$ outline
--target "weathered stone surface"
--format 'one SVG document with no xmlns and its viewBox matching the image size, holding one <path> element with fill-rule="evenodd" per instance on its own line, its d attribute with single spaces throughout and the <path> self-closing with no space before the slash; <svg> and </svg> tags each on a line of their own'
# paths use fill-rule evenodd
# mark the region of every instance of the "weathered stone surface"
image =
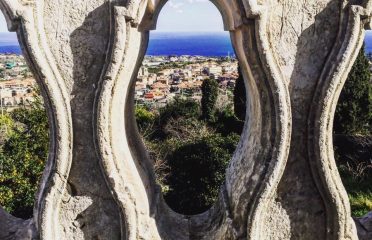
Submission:
<svg viewBox="0 0 372 240">
<path fill-rule="evenodd" d="M 32 220 L 24 220 L 16 218 L 7 213 L 0 207 L 0 239 L 5 240 L 32 240 L 37 239 L 37 233 L 36 229 Z"/>
<path fill-rule="evenodd" d="M 332 129 L 333 117 L 339 94 L 363 41 L 364 29 L 370 25 L 372 1 L 348 0 L 212 0 L 222 15 L 226 30 L 230 31 L 232 41 L 244 75 L 248 95 L 246 124 L 238 147 L 227 170 L 226 180 L 217 203 L 205 213 L 194 216 L 183 216 L 172 211 L 164 202 L 156 182 L 152 164 L 137 131 L 133 112 L 134 80 L 146 50 L 150 30 L 156 27 L 157 17 L 167 0 L 0 0 L 0 7 L 5 13 L 10 30 L 17 31 L 25 55 L 39 82 L 48 110 L 51 128 L 51 144 L 49 158 L 37 198 L 34 219 L 25 222 L 4 214 L 0 214 L 0 222 L 10 227 L 2 233 L 5 239 L 29 239 L 36 236 L 42 239 L 217 239 L 357 239 L 356 227 L 351 217 L 347 194 L 342 185 L 333 156 Z"/>
<path fill-rule="evenodd" d="M 367 240 L 372 239 L 372 212 L 369 212 L 368 214 L 360 218 L 356 218 L 355 221 L 357 227 L 359 240 Z"/>
</svg>

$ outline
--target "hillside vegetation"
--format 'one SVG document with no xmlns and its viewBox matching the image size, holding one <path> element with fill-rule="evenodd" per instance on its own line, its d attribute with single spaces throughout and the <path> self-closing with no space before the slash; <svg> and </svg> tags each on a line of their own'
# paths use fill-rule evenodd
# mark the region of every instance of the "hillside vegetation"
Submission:
<svg viewBox="0 0 372 240">
<path fill-rule="evenodd" d="M 185 214 L 194 214 L 203 212 L 213 204 L 218 196 L 220 185 L 224 182 L 226 168 L 237 145 L 244 123 L 245 112 L 244 107 L 246 97 L 242 87 L 242 78 L 235 84 L 241 88 L 235 91 L 235 102 L 221 108 L 216 105 L 217 93 L 214 80 L 205 81 L 202 88 L 203 95 L 202 104 L 189 99 L 177 98 L 166 106 L 155 111 L 139 106 L 135 110 L 139 130 L 154 162 L 158 182 L 161 186 L 167 203 L 177 212 Z M 362 49 L 341 94 L 335 117 L 334 128 L 335 155 L 342 179 L 350 199 L 353 216 L 360 216 L 372 210 L 372 162 L 371 158 L 372 94 L 370 64 Z M 46 161 L 49 141 L 48 132 L 48 121 L 40 99 L 38 99 L 29 107 L 22 107 L 10 113 L 5 113 L 0 116 L 1 145 L 0 152 L 0 205 L 15 216 L 25 218 L 31 217 L 37 187 Z"/>
<path fill-rule="evenodd" d="M 369 60 L 365 54 L 365 50 L 363 46 L 353 66 L 340 96 L 335 115 L 334 126 L 334 134 L 335 156 L 344 185 L 349 195 L 353 216 L 361 216 L 372 210 L 372 114 L 372 97 L 371 66 L 372 54 Z"/>
</svg>

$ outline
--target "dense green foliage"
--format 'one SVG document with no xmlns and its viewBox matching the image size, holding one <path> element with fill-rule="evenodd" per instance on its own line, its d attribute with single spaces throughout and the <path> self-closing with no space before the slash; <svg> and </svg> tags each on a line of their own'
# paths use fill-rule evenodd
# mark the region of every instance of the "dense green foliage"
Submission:
<svg viewBox="0 0 372 240">
<path fill-rule="evenodd" d="M 352 212 L 352 216 L 357 217 L 361 217 L 365 215 L 369 212 L 372 211 L 372 192 L 370 191 L 365 191 L 365 189 L 360 190 L 362 191 L 349 193 L 349 198 L 351 206 Z"/>
<path fill-rule="evenodd" d="M 44 108 L 39 100 L 28 107 L 23 107 L 13 111 L 10 115 L 3 116 L 2 119 L 7 119 L 5 123 L 1 120 L 2 127 L 8 128 L 0 154 L 0 204 L 8 211 L 18 217 L 27 218 L 31 217 L 37 187 L 43 171 L 47 155 L 49 141 L 48 136 L 48 123 Z"/>
<path fill-rule="evenodd" d="M 194 100 L 177 98 L 172 102 L 157 111 L 151 111 L 144 107 L 136 107 L 135 112 L 139 130 L 154 162 L 158 182 L 162 187 L 166 201 L 175 211 L 186 214 L 195 214 L 203 212 L 213 204 L 218 197 L 220 185 L 224 182 L 225 170 L 238 142 L 244 124 L 246 99 L 244 81 L 239 77 L 234 93 L 234 109 L 229 106 L 222 109 L 215 109 L 218 92 L 218 84 L 214 79 L 206 80 L 203 86 L 202 107 Z M 11 113 L 0 116 L 0 141 L 2 145 L 0 152 L 0 205 L 16 216 L 26 218 L 31 216 L 37 187 L 42 173 L 47 155 L 48 145 L 48 122 L 42 103 L 38 100 L 29 107 L 23 107 Z M 371 135 L 371 85 L 368 61 L 361 51 L 351 72 L 341 95 L 335 118 L 335 133 L 350 135 L 360 134 Z M 372 210 L 372 178 L 370 162 L 359 156 L 350 156 L 335 148 L 336 157 L 342 178 L 349 195 L 354 216 L 360 216 Z"/>
<path fill-rule="evenodd" d="M 372 166 L 371 162 L 372 144 L 372 140 L 371 136 L 364 136 L 334 135 L 334 144 L 335 156 L 340 174 L 344 185 L 349 196 L 353 216 L 361 216 L 372 210 Z"/>
<path fill-rule="evenodd" d="M 176 119 L 181 117 L 188 118 L 196 118 L 200 117 L 200 108 L 198 103 L 190 99 L 187 99 L 175 98 L 175 100 L 168 104 L 164 107 L 160 109 L 159 108 L 160 115 L 159 113 L 158 125 L 163 126 L 172 119 Z"/>
<path fill-rule="evenodd" d="M 149 111 L 144 107 L 139 106 L 135 108 L 135 116 L 139 130 L 144 137 L 149 136 L 147 135 L 151 134 L 153 126 L 155 119 L 155 114 Z"/>
<path fill-rule="evenodd" d="M 341 177 L 344 185 L 346 189 L 349 196 L 351 207 L 353 217 L 354 216 L 359 217 L 364 215 L 371 211 L 372 211 L 372 171 L 371 166 L 365 165 L 361 163 L 356 164 L 353 160 L 348 160 L 353 163 L 345 164 L 338 164 Z"/>
<path fill-rule="evenodd" d="M 186 214 L 196 214 L 204 211 L 216 200 L 220 186 L 224 179 L 225 169 L 237 143 L 244 124 L 246 97 L 244 82 L 241 75 L 237 81 L 234 93 L 234 110 L 230 107 L 215 110 L 215 106 L 218 92 L 218 86 L 214 79 L 205 81 L 202 88 L 203 95 L 201 113 L 197 104 L 191 100 L 176 99 L 173 103 L 162 109 L 152 122 L 154 137 L 146 139 L 146 143 L 155 159 L 160 160 L 158 175 L 159 182 L 163 187 L 166 200 L 171 207 L 178 212 Z M 364 55 L 360 55 L 345 87 L 347 95 L 343 94 L 338 107 L 335 125 L 339 126 L 343 133 L 353 134 L 368 133 L 370 125 L 370 99 L 369 64 L 366 64 Z M 371 210 L 371 183 L 370 167 L 366 165 L 361 166 L 359 162 L 341 161 L 345 154 L 337 157 L 341 175 L 350 197 L 354 217 L 359 216 Z M 356 125 L 355 120 L 361 116 L 358 115 L 363 115 L 363 120 Z M 364 88 L 355 88 L 355 84 L 364 86 Z M 365 69 L 358 69 L 362 64 Z M 351 105 L 352 111 L 346 110 Z M 360 90 L 359 94 L 353 93 Z M 360 75 L 364 80 L 360 80 Z"/>
<path fill-rule="evenodd" d="M 159 109 L 156 113 L 151 112 L 142 107 L 137 107 L 136 112 L 138 120 L 138 125 L 150 154 L 154 162 L 158 182 L 162 187 L 166 201 L 175 211 L 185 214 L 195 214 L 200 213 L 209 208 L 214 203 L 218 196 L 220 187 L 224 180 L 225 170 L 239 140 L 239 134 L 241 133 L 243 124 L 235 117 L 232 109 L 228 108 L 213 111 L 214 115 L 209 118 L 217 121 L 205 121 L 199 104 L 193 100 L 177 98 L 163 108 Z M 151 126 L 151 131 L 146 130 L 145 126 Z M 147 117 L 153 114 L 156 117 Z M 146 124 L 142 121 L 146 119 Z"/>
<path fill-rule="evenodd" d="M 215 121 L 209 123 L 215 130 L 215 131 L 220 133 L 225 136 L 230 135 L 228 134 L 234 133 L 240 135 L 242 132 L 244 125 L 244 120 L 240 120 L 235 114 L 232 108 L 230 107 L 226 107 L 226 108 L 216 111 L 214 117 Z"/>
<path fill-rule="evenodd" d="M 370 173 L 368 175 L 361 177 L 355 177 L 354 174 L 355 169 L 351 170 L 346 166 L 340 166 L 340 172 L 343 182 L 349 197 L 352 213 L 352 215 L 356 217 L 360 217 L 366 214 L 372 210 L 372 186 L 371 188 L 372 177 Z"/>
<path fill-rule="evenodd" d="M 240 66 L 238 66 L 239 77 L 237 78 L 234 90 L 234 109 L 236 117 L 242 121 L 244 121 L 246 116 L 246 90 L 243 76 L 241 70 Z"/>
<path fill-rule="evenodd" d="M 350 202 L 353 216 L 361 216 L 372 210 L 372 175 L 371 152 L 370 148 L 371 144 L 372 110 L 372 90 L 370 66 L 368 59 L 365 55 L 365 50 L 363 45 L 353 66 L 340 96 L 335 115 L 334 125 L 335 141 L 335 156 L 342 180 L 349 195 Z M 339 144 L 337 140 L 342 138 L 347 139 L 349 142 Z M 356 142 L 355 141 L 360 144 L 351 144 Z M 354 138 L 353 136 L 359 136 Z"/>
<path fill-rule="evenodd" d="M 365 54 L 365 50 L 363 46 L 353 66 L 340 96 L 335 115 L 334 128 L 335 133 L 351 135 L 358 134 L 371 135 L 372 119 L 372 90 L 370 66 L 369 62 Z"/>
<path fill-rule="evenodd" d="M 203 118 L 208 121 L 212 121 L 213 120 L 215 107 L 217 101 L 218 93 L 219 90 L 217 81 L 213 78 L 211 78 L 203 81 L 202 88 L 201 86 L 202 92 L 202 101 L 201 99 L 202 116 Z"/>
<path fill-rule="evenodd" d="M 211 134 L 210 136 L 206 136 L 191 142 L 185 142 L 171 153 L 167 159 L 170 169 L 170 174 L 167 181 L 170 191 L 164 196 L 170 207 L 181 213 L 189 215 L 200 213 L 208 209 L 216 200 L 221 185 L 224 181 L 225 177 L 225 170 L 229 162 L 239 140 L 239 136 L 235 134 L 224 137 L 219 134 Z"/>
</svg>

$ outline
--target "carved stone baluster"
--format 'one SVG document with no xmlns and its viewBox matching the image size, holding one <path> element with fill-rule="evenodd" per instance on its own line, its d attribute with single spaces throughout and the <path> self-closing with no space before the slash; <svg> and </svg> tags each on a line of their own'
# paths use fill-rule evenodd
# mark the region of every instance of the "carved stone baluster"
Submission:
<svg viewBox="0 0 372 240">
<path fill-rule="evenodd" d="M 42 180 L 35 208 L 34 221 L 39 234 L 42 239 L 121 239 L 120 211 L 108 189 L 102 174 L 95 148 L 95 142 L 93 136 L 93 118 L 95 93 L 105 64 L 106 56 L 110 48 L 112 2 L 103 0 L 88 1 L 56 0 L 36 0 L 32 1 L 2 0 L 0 5 L 8 20 L 11 30 L 16 30 L 25 56 L 41 88 L 48 112 L 51 132 L 50 139 L 49 159 Z"/>
<path fill-rule="evenodd" d="M 267 33 L 271 50 L 289 89 L 291 101 L 292 123 L 292 137 L 289 156 L 283 176 L 274 196 L 273 201 L 267 208 L 266 219 L 263 224 L 268 239 L 277 238 L 292 239 L 357 239 L 355 227 L 351 218 L 349 202 L 337 170 L 333 154 L 332 132 L 333 124 L 333 117 L 339 94 L 364 39 L 364 27 L 369 21 L 371 10 L 369 6 L 371 2 L 367 1 L 361 5 L 354 5 L 356 1 L 312 0 L 314 1 L 271 1 L 267 4 L 270 18 L 268 22 Z"/>
<path fill-rule="evenodd" d="M 49 117 L 51 129 L 51 141 L 48 161 L 39 192 L 33 220 L 22 221 L 0 211 L 0 238 L 17 239 L 39 236 L 43 239 L 206 239 L 333 239 L 356 239 L 356 231 L 350 215 L 348 199 L 338 174 L 333 155 L 332 132 L 333 116 L 339 93 L 363 40 L 364 26 L 370 23 L 372 1 L 307 0 L 211 0 L 221 12 L 226 30 L 230 31 L 232 41 L 244 75 L 248 95 L 246 124 L 238 147 L 227 170 L 226 179 L 216 204 L 207 212 L 194 216 L 186 216 L 175 213 L 167 206 L 156 183 L 152 163 L 138 133 L 134 116 L 134 90 L 136 77 L 147 47 L 150 30 L 155 28 L 158 15 L 167 0 L 33 0 L 0 0 L 0 7 L 6 16 L 10 30 L 17 31 L 23 52 L 41 87 Z"/>
</svg>

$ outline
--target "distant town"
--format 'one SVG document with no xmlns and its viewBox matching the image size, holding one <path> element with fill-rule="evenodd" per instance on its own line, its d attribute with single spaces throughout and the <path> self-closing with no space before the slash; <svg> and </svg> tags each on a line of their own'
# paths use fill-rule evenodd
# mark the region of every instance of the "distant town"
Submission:
<svg viewBox="0 0 372 240">
<path fill-rule="evenodd" d="M 148 107 L 154 109 L 164 106 L 169 102 L 176 97 L 185 98 L 191 98 L 197 101 L 201 100 L 201 86 L 204 80 L 208 78 L 213 78 L 217 80 L 219 84 L 221 93 L 231 99 L 236 80 L 238 77 L 237 62 L 236 58 L 226 57 L 181 56 L 146 56 L 140 69 L 138 75 L 135 88 L 135 99 L 136 105 L 143 105 Z M 34 101 L 37 84 L 22 55 L 8 54 L 0 54 L 0 107 L 9 111 L 22 105 L 27 105 Z"/>
<path fill-rule="evenodd" d="M 144 105 L 150 108 L 158 108 L 164 106 L 176 97 L 185 98 L 191 98 L 197 101 L 201 101 L 201 87 L 204 80 L 210 78 L 216 79 L 219 84 L 220 91 L 228 98 L 225 100 L 231 100 L 236 80 L 239 76 L 237 67 L 238 63 L 235 58 L 225 57 L 182 56 L 147 56 L 144 60 L 143 64 L 139 71 L 136 83 L 135 92 L 135 100 L 137 105 Z"/>
<path fill-rule="evenodd" d="M 10 110 L 15 108 L 21 105 L 27 105 L 34 100 L 36 87 L 36 82 L 26 63 L 22 55 L 8 54 L 0 54 L 0 104 L 1 110 Z"/>
</svg>

